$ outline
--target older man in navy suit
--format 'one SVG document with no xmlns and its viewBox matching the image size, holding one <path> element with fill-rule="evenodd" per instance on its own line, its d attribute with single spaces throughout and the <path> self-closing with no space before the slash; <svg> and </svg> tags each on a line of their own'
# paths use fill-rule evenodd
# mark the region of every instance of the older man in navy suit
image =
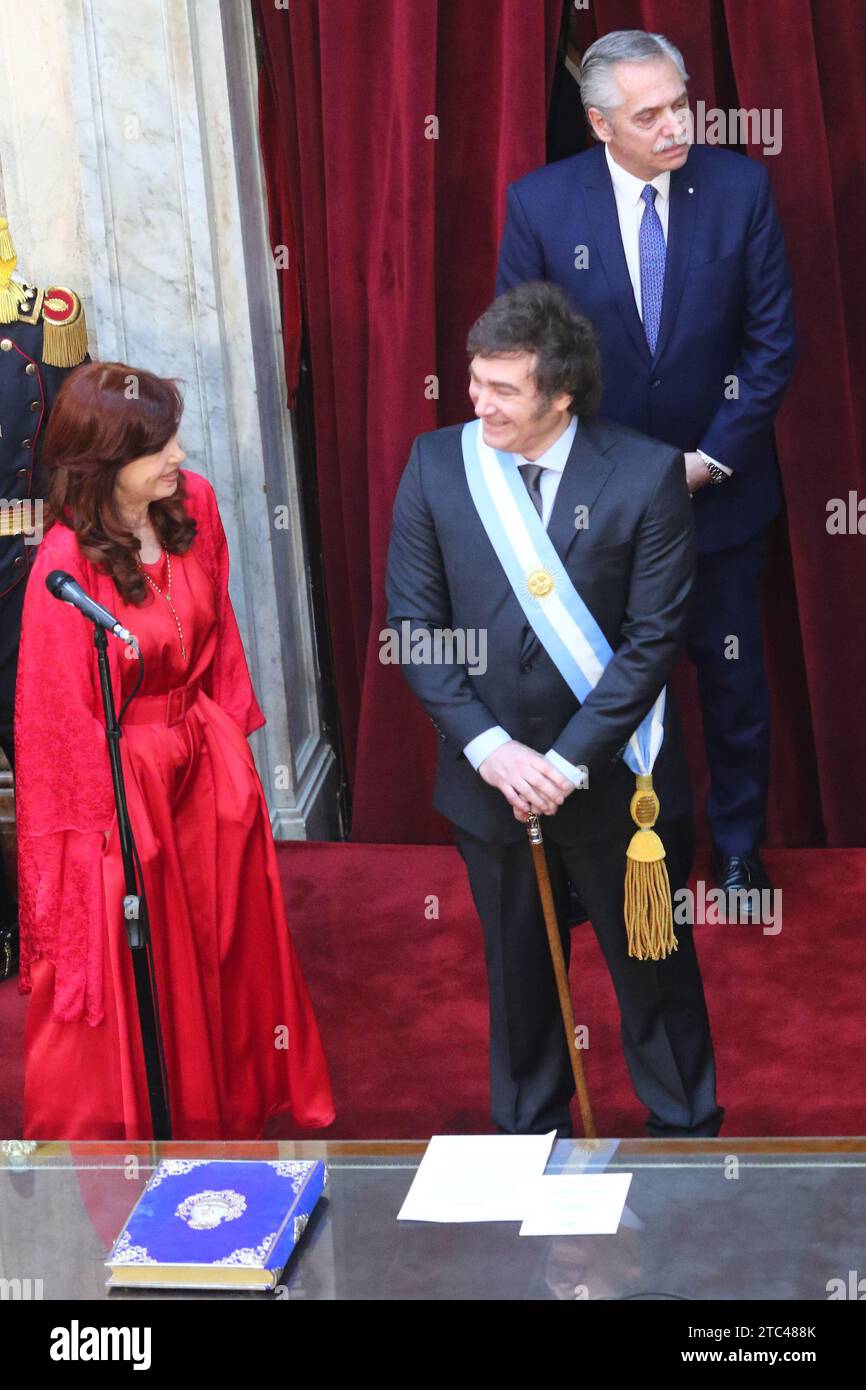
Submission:
<svg viewBox="0 0 866 1390">
<path fill-rule="evenodd" d="M 698 674 L 711 785 L 707 808 L 714 844 L 713 866 L 718 883 L 728 889 L 769 887 L 759 854 L 765 826 L 769 761 L 769 709 L 763 663 L 759 589 L 769 524 L 783 503 L 771 428 L 796 358 L 792 298 L 783 240 L 765 167 L 732 151 L 690 145 L 687 76 L 679 51 L 662 36 L 626 30 L 606 35 L 585 52 L 581 69 L 581 99 L 598 145 L 582 154 L 532 172 L 509 188 L 496 291 L 527 281 L 548 280 L 560 285 L 597 327 L 601 344 L 604 391 L 601 414 L 683 450 L 700 551 L 687 648 Z"/>
</svg>

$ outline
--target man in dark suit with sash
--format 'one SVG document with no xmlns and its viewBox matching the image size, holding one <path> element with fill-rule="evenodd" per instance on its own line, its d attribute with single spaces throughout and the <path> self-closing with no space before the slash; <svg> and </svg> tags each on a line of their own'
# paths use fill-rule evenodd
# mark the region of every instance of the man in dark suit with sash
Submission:
<svg viewBox="0 0 866 1390">
<path fill-rule="evenodd" d="M 648 1109 L 652 1135 L 715 1135 L 724 1114 L 716 1102 L 712 1046 L 691 925 L 677 925 L 678 948 L 655 960 L 629 955 L 624 916 L 625 854 L 634 830 L 628 807 L 635 785 L 633 745 L 639 729 L 647 733 L 649 767 L 662 810 L 658 824 L 673 894 L 686 885 L 693 852 L 690 794 L 674 707 L 662 692 L 684 634 L 694 570 L 694 527 L 681 452 L 592 417 L 600 392 L 598 348 L 593 328 L 554 286 L 528 283 L 499 298 L 469 333 L 470 391 L 477 420 L 417 438 L 395 501 L 387 578 L 389 627 L 404 634 L 464 636 L 483 662 L 406 661 L 404 672 L 440 734 L 435 804 L 452 822 L 484 930 L 490 1001 L 491 1118 L 506 1133 L 570 1132 L 572 1076 L 525 825 L 530 812 L 541 815 L 566 960 L 569 944 L 565 918 L 568 879 L 579 889 L 610 971 L 621 1008 L 623 1046 L 636 1093 Z"/>
<path fill-rule="evenodd" d="M 623 31 L 605 35 L 584 53 L 579 77 L 583 105 L 597 144 L 584 153 L 531 172 L 509 188 L 496 292 L 526 281 L 547 279 L 564 289 L 577 309 L 590 316 L 600 336 L 603 370 L 603 415 L 682 450 L 694 509 L 698 548 L 695 591 L 685 647 L 697 670 L 711 783 L 707 812 L 714 844 L 713 866 L 718 884 L 729 890 L 770 888 L 759 854 L 765 828 L 769 770 L 769 702 L 764 672 L 759 581 L 766 555 L 768 526 L 783 504 L 773 439 L 773 421 L 790 377 L 795 355 L 792 297 L 784 246 L 765 166 L 732 151 L 689 142 L 692 132 L 683 59 L 663 35 Z"/>
</svg>

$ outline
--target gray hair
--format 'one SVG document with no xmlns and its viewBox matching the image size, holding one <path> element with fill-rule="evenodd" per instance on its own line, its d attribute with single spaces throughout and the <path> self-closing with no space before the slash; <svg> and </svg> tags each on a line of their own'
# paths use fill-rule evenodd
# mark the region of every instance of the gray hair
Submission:
<svg viewBox="0 0 866 1390">
<path fill-rule="evenodd" d="M 663 35 L 637 30 L 612 31 L 597 40 L 584 53 L 580 70 L 581 99 L 586 114 L 591 106 L 598 108 L 605 117 L 622 102 L 614 84 L 612 70 L 616 62 L 640 62 L 667 58 L 673 62 L 684 82 L 689 80 L 680 51 Z"/>
</svg>

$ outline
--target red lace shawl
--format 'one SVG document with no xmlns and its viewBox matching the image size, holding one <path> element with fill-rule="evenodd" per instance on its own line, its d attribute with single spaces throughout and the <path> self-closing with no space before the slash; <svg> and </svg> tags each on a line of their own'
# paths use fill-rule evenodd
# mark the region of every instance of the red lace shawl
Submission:
<svg viewBox="0 0 866 1390">
<path fill-rule="evenodd" d="M 60 1022 L 81 1020 L 96 1025 L 103 1018 L 103 952 L 102 849 L 115 812 L 92 625 L 48 593 L 44 579 L 53 568 L 70 572 L 90 595 L 111 610 L 118 594 L 112 579 L 83 558 L 72 529 L 56 523 L 43 540 L 28 580 L 23 616 L 15 708 L 16 804 L 19 862 L 20 992 L 30 992 L 32 961 L 44 957 L 55 967 L 54 1018 Z M 185 471 L 187 510 L 198 522 L 193 552 L 213 582 L 218 602 L 220 638 L 206 691 L 247 734 L 265 724 L 253 690 L 228 589 L 228 551 L 213 489 L 202 476 Z M 121 644 L 110 638 L 109 655 L 115 702 L 119 709 Z"/>
</svg>

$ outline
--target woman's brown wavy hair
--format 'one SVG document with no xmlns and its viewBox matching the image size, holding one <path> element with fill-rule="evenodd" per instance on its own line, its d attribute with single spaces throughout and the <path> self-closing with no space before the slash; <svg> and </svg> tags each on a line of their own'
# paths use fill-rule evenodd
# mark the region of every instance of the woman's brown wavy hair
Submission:
<svg viewBox="0 0 866 1390">
<path fill-rule="evenodd" d="M 65 379 L 50 415 L 41 457 L 47 480 L 45 529 L 58 522 L 73 528 L 85 558 L 111 576 L 125 602 L 142 604 L 150 592 L 136 561 L 141 542 L 123 525 L 113 501 L 117 471 L 135 459 L 160 452 L 178 430 L 184 405 L 176 382 L 121 363 L 94 362 L 80 366 Z M 170 498 L 150 503 L 150 521 L 163 546 L 171 553 L 182 554 L 190 548 L 196 532 L 196 522 L 186 513 L 184 480 L 181 472 L 176 492 Z"/>
</svg>

